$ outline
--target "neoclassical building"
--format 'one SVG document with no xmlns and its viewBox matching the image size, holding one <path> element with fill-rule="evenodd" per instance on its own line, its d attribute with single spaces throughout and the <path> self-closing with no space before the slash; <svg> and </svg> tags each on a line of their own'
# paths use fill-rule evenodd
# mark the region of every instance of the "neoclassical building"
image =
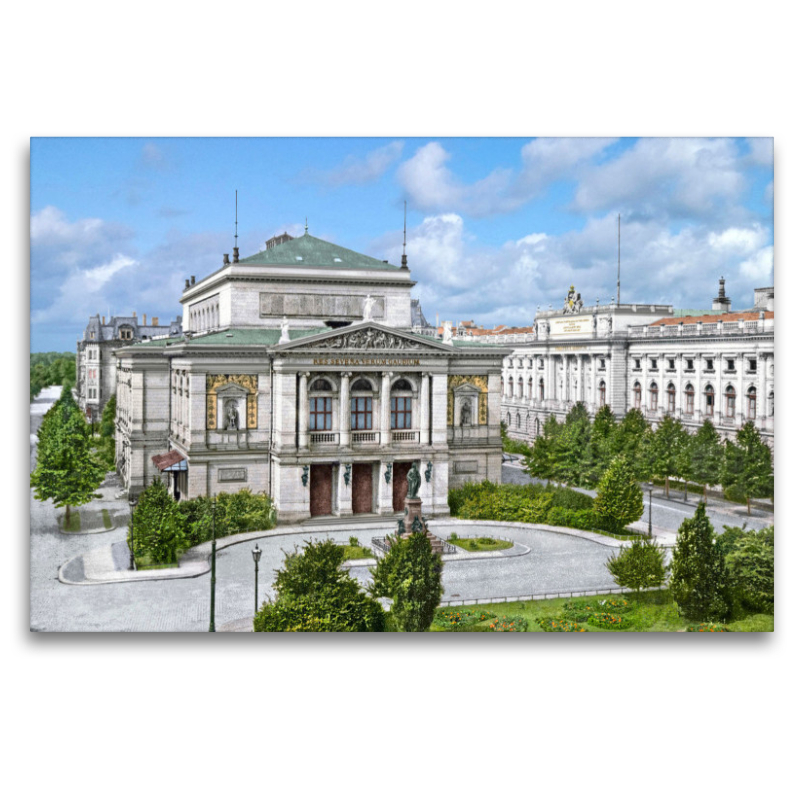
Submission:
<svg viewBox="0 0 800 800">
<path fill-rule="evenodd" d="M 467 341 L 446 342 L 412 332 L 411 275 L 404 256 L 400 268 L 308 235 L 299 238 L 283 237 L 252 257 L 224 256 L 221 268 L 199 281 L 188 279 L 182 296 L 184 331 L 178 336 L 141 342 L 117 350 L 117 462 L 127 490 L 136 495 L 156 476 L 164 478 L 182 499 L 247 488 L 270 493 L 284 522 L 325 515 L 392 514 L 401 510 L 407 489 L 406 474 L 416 460 L 423 478 L 420 494 L 426 514 L 448 513 L 447 490 L 466 481 L 500 480 L 502 450 L 500 432 L 502 362 L 511 349 Z"/>
<path fill-rule="evenodd" d="M 718 294 L 709 310 L 676 310 L 671 306 L 632 304 L 583 306 L 572 287 L 561 310 L 538 311 L 532 327 L 477 332 L 470 341 L 497 342 L 514 348 L 504 360 L 502 382 L 502 417 L 512 437 L 531 441 L 537 437 L 550 414 L 562 421 L 575 402 L 583 401 L 592 417 L 605 404 L 620 418 L 631 408 L 638 408 L 655 425 L 666 413 L 678 418 L 690 431 L 709 418 L 725 438 L 732 438 L 744 422 L 752 419 L 771 448 L 774 438 L 774 290 L 770 287 L 755 290 L 755 307 L 744 311 L 731 311 L 722 278 Z"/>
</svg>

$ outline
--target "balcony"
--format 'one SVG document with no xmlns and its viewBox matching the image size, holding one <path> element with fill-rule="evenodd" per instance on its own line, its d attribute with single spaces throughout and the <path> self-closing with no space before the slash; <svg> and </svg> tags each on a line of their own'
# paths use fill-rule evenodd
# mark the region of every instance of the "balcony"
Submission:
<svg viewBox="0 0 800 800">
<path fill-rule="evenodd" d="M 373 444 L 379 444 L 380 440 L 380 432 L 376 431 L 351 431 L 351 442 L 354 446 L 358 445 Z"/>
<path fill-rule="evenodd" d="M 391 435 L 393 444 L 414 444 L 419 442 L 420 435 L 418 430 L 392 430 Z"/>
<path fill-rule="evenodd" d="M 309 432 L 309 443 L 313 446 L 336 446 L 339 442 L 339 432 Z"/>
</svg>

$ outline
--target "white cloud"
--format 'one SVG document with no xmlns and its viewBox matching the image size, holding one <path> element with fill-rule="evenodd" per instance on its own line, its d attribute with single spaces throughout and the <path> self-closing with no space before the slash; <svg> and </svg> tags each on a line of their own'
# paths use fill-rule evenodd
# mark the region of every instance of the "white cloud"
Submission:
<svg viewBox="0 0 800 800">
<path fill-rule="evenodd" d="M 713 248 L 737 253 L 751 253 L 764 244 L 768 238 L 768 232 L 763 226 L 756 223 L 748 228 L 731 227 L 719 233 L 709 233 L 709 243 Z"/>
<path fill-rule="evenodd" d="M 750 160 L 757 165 L 772 167 L 774 162 L 774 141 L 772 137 L 754 137 L 747 140 L 750 147 Z"/>
<path fill-rule="evenodd" d="M 740 268 L 740 275 L 744 278 L 756 283 L 755 289 L 763 285 L 771 285 L 773 282 L 773 265 L 774 257 L 773 246 L 770 245 L 762 248 L 751 257 L 741 263 Z"/>
<path fill-rule="evenodd" d="M 614 139 L 582 138 L 550 139 L 544 138 L 526 143 L 521 149 L 522 168 L 517 172 L 511 169 L 497 168 L 476 182 L 469 184 L 462 183 L 447 166 L 452 157 L 439 142 L 431 142 L 421 147 L 398 168 L 397 177 L 415 207 L 429 211 L 455 211 L 475 216 L 487 216 L 516 209 L 545 190 L 548 184 L 555 180 L 573 177 L 577 168 L 601 152 L 612 143 Z"/>
<path fill-rule="evenodd" d="M 362 157 L 350 155 L 346 157 L 341 165 L 331 170 L 325 171 L 309 171 L 304 174 L 305 180 L 320 181 L 330 186 L 335 187 L 345 185 L 363 185 L 377 180 L 400 158 L 404 145 L 403 141 L 394 141 L 386 145 L 373 150 Z"/>
</svg>

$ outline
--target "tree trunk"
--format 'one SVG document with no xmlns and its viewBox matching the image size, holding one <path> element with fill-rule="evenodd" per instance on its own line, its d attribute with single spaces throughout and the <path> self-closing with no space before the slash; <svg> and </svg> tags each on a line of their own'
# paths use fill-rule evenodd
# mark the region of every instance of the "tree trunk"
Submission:
<svg viewBox="0 0 800 800">
<path fill-rule="evenodd" d="M 68 528 L 70 523 L 70 506 L 66 504 L 65 523 L 65 528 Z"/>
</svg>

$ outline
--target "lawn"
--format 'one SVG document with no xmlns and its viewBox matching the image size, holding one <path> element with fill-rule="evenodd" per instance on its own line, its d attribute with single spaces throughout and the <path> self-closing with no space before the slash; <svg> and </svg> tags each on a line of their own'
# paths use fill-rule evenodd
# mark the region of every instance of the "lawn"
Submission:
<svg viewBox="0 0 800 800">
<path fill-rule="evenodd" d="M 539 621 L 544 618 L 556 630 L 561 620 L 569 620 L 574 628 L 584 629 L 588 632 L 604 632 L 608 630 L 624 630 L 636 632 L 684 632 L 690 623 L 682 617 L 667 591 L 644 592 L 638 603 L 632 594 L 616 594 L 570 599 L 557 599 L 463 606 L 440 609 L 430 631 L 491 631 L 492 622 L 503 618 L 524 620 L 529 632 L 543 632 Z M 774 619 L 773 615 L 755 614 L 724 624 L 731 631 L 765 632 L 774 630 Z M 465 624 L 453 623 L 449 617 L 455 612 L 466 612 Z"/>
<path fill-rule="evenodd" d="M 106 529 L 109 530 L 113 528 L 111 517 L 107 509 L 102 509 L 102 513 L 103 523 Z"/>
<path fill-rule="evenodd" d="M 343 545 L 345 556 L 344 560 L 373 559 L 377 558 L 371 548 L 370 548 L 359 545 Z"/>
<path fill-rule="evenodd" d="M 459 538 L 453 533 L 447 542 L 465 550 L 475 552 L 501 550 L 513 547 L 513 542 L 505 540 L 496 539 L 488 537 L 470 538 Z"/>
<path fill-rule="evenodd" d="M 70 510 L 70 518 L 69 525 L 66 524 L 66 517 L 64 514 L 60 519 L 61 527 L 64 532 L 71 533 L 79 533 L 81 529 L 80 513 L 76 510 Z"/>
<path fill-rule="evenodd" d="M 135 555 L 135 561 L 137 570 L 153 570 L 179 567 L 177 562 L 171 563 L 155 563 L 149 555 Z"/>
</svg>

